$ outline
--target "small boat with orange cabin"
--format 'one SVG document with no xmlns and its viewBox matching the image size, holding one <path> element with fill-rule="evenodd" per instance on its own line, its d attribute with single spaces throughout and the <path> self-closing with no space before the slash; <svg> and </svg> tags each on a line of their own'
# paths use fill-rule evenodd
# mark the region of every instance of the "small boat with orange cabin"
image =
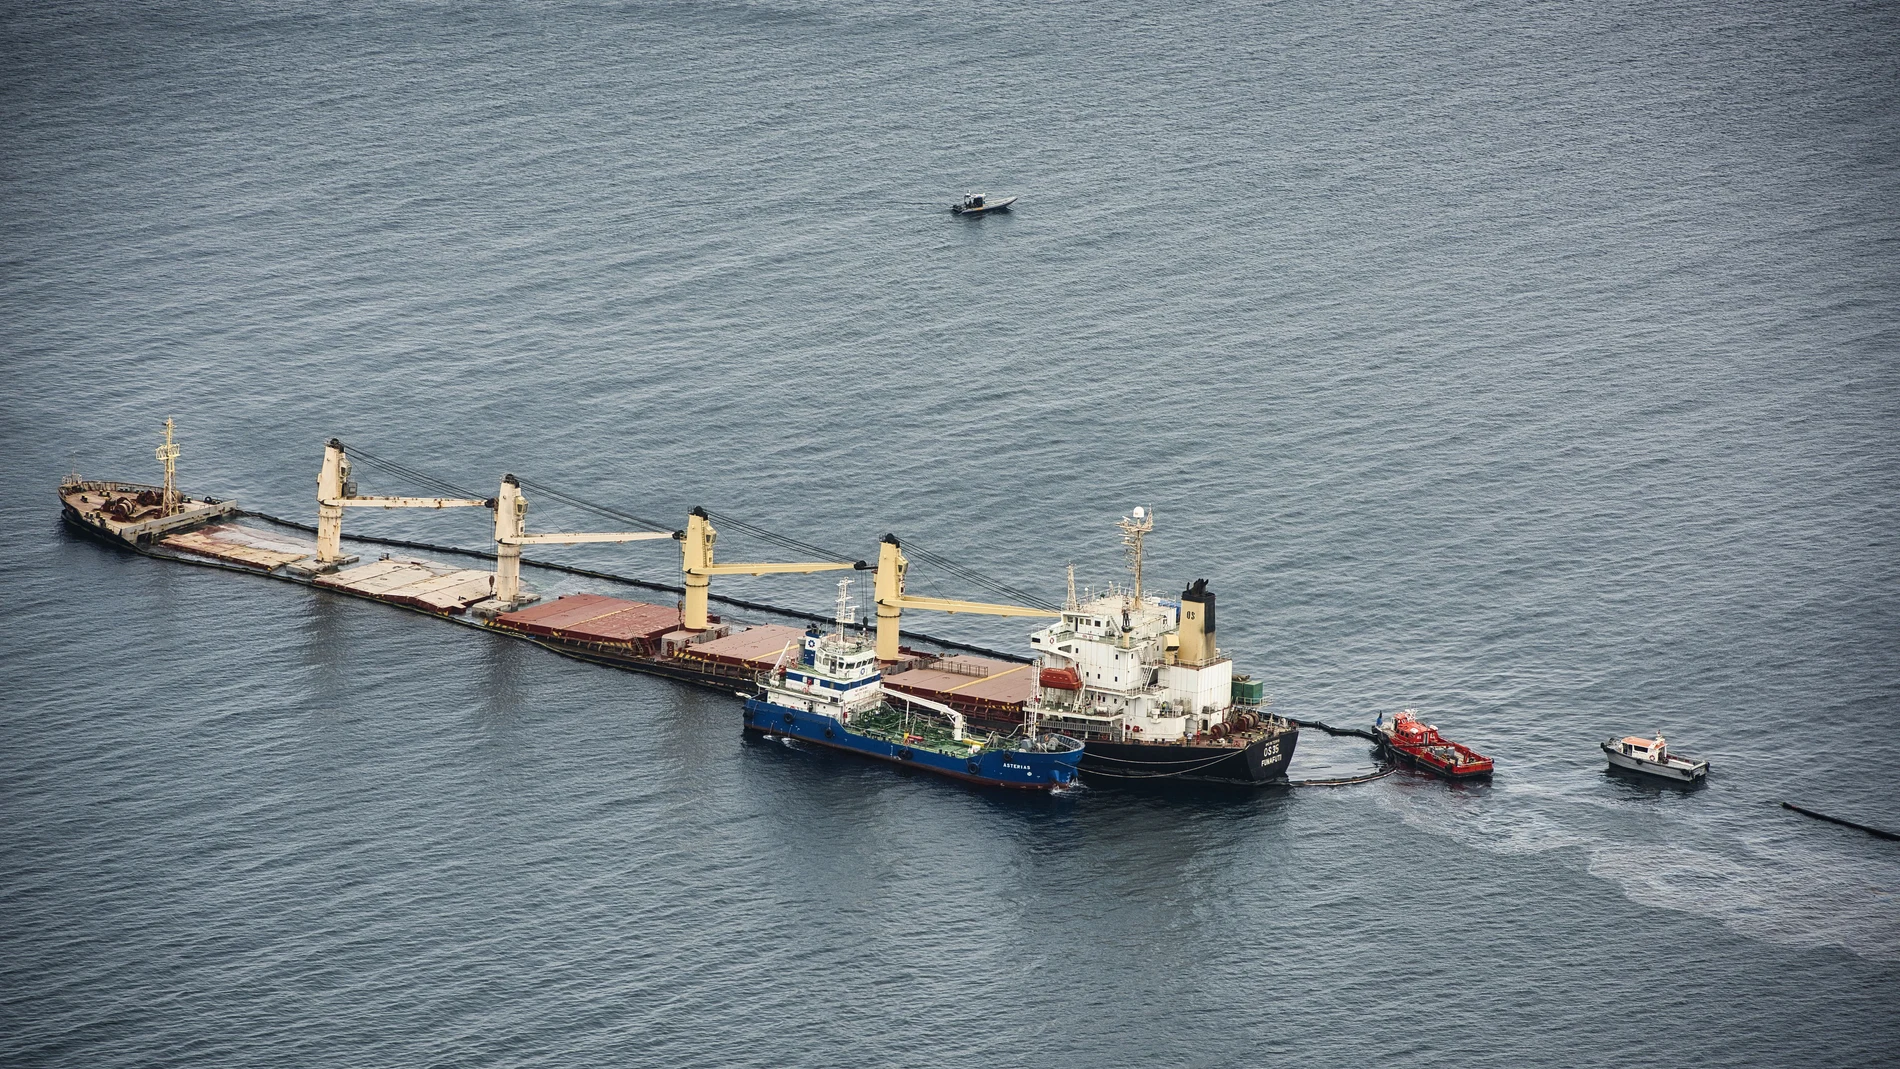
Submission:
<svg viewBox="0 0 1900 1069">
<path fill-rule="evenodd" d="M 1435 726 L 1419 720 L 1414 709 L 1397 712 L 1388 724 L 1382 713 L 1374 726 L 1381 748 L 1397 759 L 1404 760 L 1449 779 L 1465 779 L 1491 776 L 1494 761 L 1468 747 L 1442 737 Z"/>
<path fill-rule="evenodd" d="M 1678 783 L 1695 784 L 1703 781 L 1709 771 L 1709 762 L 1674 753 L 1669 750 L 1667 741 L 1660 731 L 1652 737 L 1630 736 L 1609 739 L 1600 744 L 1607 756 L 1611 770 L 1638 773 Z"/>
</svg>

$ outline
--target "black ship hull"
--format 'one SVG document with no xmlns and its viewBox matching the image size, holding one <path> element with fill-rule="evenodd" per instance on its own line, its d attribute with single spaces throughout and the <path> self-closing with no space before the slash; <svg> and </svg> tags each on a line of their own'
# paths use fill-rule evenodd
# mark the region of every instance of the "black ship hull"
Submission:
<svg viewBox="0 0 1900 1069">
<path fill-rule="evenodd" d="M 1298 732 L 1296 728 L 1267 737 L 1237 742 L 1197 742 L 1181 743 L 1113 742 L 1089 738 L 1080 767 L 1085 775 L 1123 782 L 1138 781 L 1156 783 L 1179 781 L 1253 787 L 1283 784 L 1297 742 Z"/>
</svg>

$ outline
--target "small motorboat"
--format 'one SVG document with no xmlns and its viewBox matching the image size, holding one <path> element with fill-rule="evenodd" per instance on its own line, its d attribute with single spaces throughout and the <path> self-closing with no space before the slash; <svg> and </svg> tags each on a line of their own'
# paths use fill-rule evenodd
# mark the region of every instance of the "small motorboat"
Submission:
<svg viewBox="0 0 1900 1069">
<path fill-rule="evenodd" d="M 951 206 L 950 210 L 953 214 L 964 215 L 976 215 L 1008 211 L 1018 198 L 1013 196 L 996 200 L 983 193 L 969 193 L 964 196 L 961 201 Z"/>
<path fill-rule="evenodd" d="M 1710 765 L 1707 760 L 1697 760 L 1668 752 L 1666 740 L 1659 731 L 1654 738 L 1631 736 L 1609 739 L 1600 744 L 1608 759 L 1610 768 L 1643 774 L 1676 783 L 1696 783 L 1707 775 Z"/>
<path fill-rule="evenodd" d="M 1382 713 L 1373 727 L 1379 737 L 1381 748 L 1396 759 L 1407 761 L 1449 779 L 1464 779 L 1489 776 L 1493 771 L 1493 760 L 1467 747 L 1443 738 L 1435 727 L 1417 719 L 1415 709 L 1399 711 L 1388 725 Z"/>
</svg>

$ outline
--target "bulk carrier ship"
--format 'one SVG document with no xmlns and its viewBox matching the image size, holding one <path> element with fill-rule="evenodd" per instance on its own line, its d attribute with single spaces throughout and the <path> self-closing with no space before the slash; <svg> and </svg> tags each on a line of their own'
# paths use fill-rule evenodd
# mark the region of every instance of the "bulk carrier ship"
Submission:
<svg viewBox="0 0 1900 1069">
<path fill-rule="evenodd" d="M 806 646 L 807 629 L 777 624 L 744 624 L 711 614 L 709 588 L 713 577 L 874 569 L 864 561 L 726 563 L 714 560 L 717 532 L 707 511 L 694 508 L 681 531 L 528 533 L 528 501 L 516 477 L 504 475 L 496 496 L 403 497 L 359 495 L 349 453 L 336 438 L 327 443 L 318 479 L 316 538 L 250 525 L 235 501 L 187 497 L 176 488 L 177 448 L 167 419 L 162 486 L 68 478 L 60 489 L 64 519 L 76 530 L 150 556 L 258 574 L 388 604 L 531 642 L 568 656 L 734 693 L 751 690 Z M 1268 713 L 1259 683 L 1240 676 L 1215 642 L 1214 597 L 1203 580 L 1189 586 L 1178 601 L 1155 597 L 1141 588 L 1142 539 L 1153 527 L 1153 516 L 1140 508 L 1121 524 L 1134 576 L 1134 587 L 1077 600 L 1072 576 L 1064 609 L 914 596 L 904 589 L 909 563 L 896 536 L 884 536 L 875 570 L 876 633 L 873 651 L 882 689 L 950 709 L 984 732 L 1069 736 L 1086 741 L 1080 767 L 1086 773 L 1121 781 L 1187 780 L 1249 786 L 1283 782 L 1299 728 Z M 584 592 L 545 601 L 520 584 L 523 545 L 642 542 L 678 541 L 683 578 L 682 597 L 672 606 Z M 345 510 L 483 508 L 493 513 L 494 568 L 465 568 L 423 557 L 385 553 L 367 561 L 344 544 Z M 1055 620 L 1031 636 L 1032 659 L 940 654 L 901 645 L 901 614 L 905 609 Z"/>
</svg>

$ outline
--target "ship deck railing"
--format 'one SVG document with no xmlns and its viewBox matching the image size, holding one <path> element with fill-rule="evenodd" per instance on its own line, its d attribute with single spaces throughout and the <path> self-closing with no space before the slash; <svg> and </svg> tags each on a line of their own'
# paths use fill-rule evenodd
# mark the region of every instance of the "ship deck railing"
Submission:
<svg viewBox="0 0 1900 1069">
<path fill-rule="evenodd" d="M 984 745 L 984 740 L 968 737 L 960 741 L 953 738 L 953 733 L 949 726 L 930 719 L 892 709 L 880 709 L 855 714 L 850 723 L 851 730 L 863 734 L 871 734 L 899 744 L 922 745 L 928 748 L 953 751 L 960 747 L 974 750 Z"/>
</svg>

